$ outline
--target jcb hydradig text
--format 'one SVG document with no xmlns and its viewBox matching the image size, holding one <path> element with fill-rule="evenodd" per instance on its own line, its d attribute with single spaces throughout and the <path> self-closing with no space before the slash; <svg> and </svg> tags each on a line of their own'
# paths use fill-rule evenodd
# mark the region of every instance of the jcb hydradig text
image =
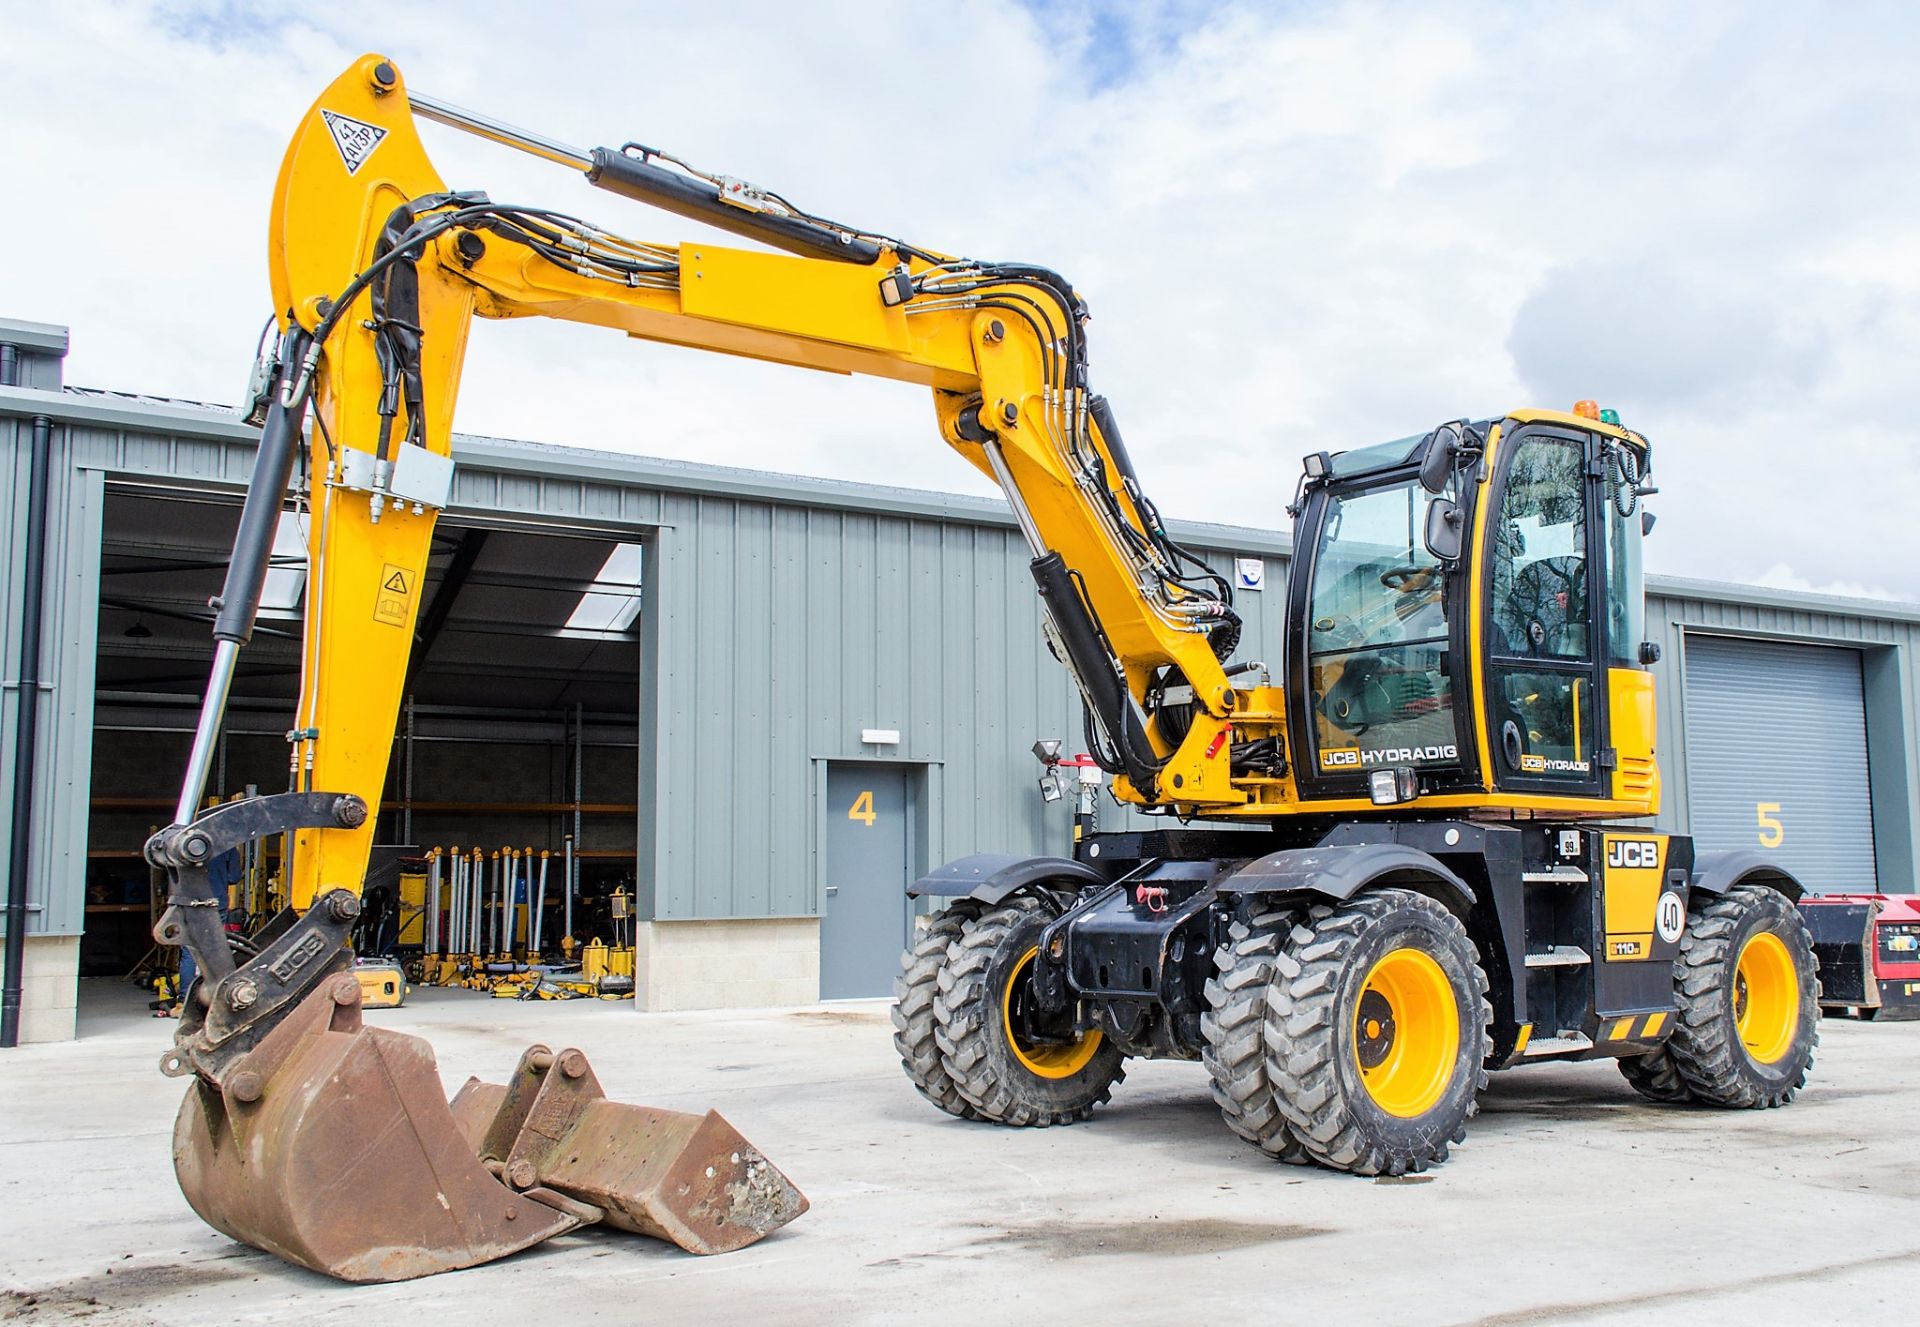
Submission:
<svg viewBox="0 0 1920 1327">
<path fill-rule="evenodd" d="M 531 1050 L 505 1088 L 469 1085 L 448 1108 L 422 1042 L 361 1024 L 345 940 L 365 872 L 435 520 L 451 495 L 450 420 L 472 318 L 559 317 L 649 340 L 931 388 L 940 438 L 1001 487 L 1029 549 L 1049 645 L 1082 693 L 1090 748 L 1124 804 L 1212 827 L 1092 837 L 1073 860 L 980 855 L 942 867 L 919 890 L 952 898 L 907 957 L 894 1019 L 912 1082 L 950 1114 L 1023 1126 L 1078 1120 L 1106 1097 L 1128 1055 L 1202 1058 L 1230 1127 L 1271 1154 L 1367 1172 L 1417 1169 L 1442 1158 L 1471 1111 L 1485 1068 L 1532 1059 L 1614 1055 L 1648 1096 L 1775 1106 L 1803 1082 L 1813 1040 L 1813 968 L 1786 874 L 1758 859 L 1695 857 L 1687 839 L 1604 822 L 1652 815 L 1658 796 L 1638 561 L 1650 447 L 1598 412 L 1516 411 L 1365 451 L 1312 457 L 1303 483 L 1281 684 L 1234 656 L 1242 632 L 1228 580 L 1171 539 L 1135 473 L 1109 405 L 1090 391 L 1084 304 L 1069 282 L 1044 267 L 958 258 L 808 214 L 778 194 L 638 146 L 581 150 L 409 92 L 391 61 L 369 54 L 323 91 L 294 134 L 272 201 L 269 262 L 279 341 L 259 372 L 262 439 L 216 621 L 213 670 L 174 824 L 147 845 L 173 883 L 158 939 L 191 948 L 202 969 L 166 1069 L 193 1077 L 176 1136 L 176 1167 L 197 1211 L 236 1237 L 335 1275 L 376 1280 L 471 1265 L 594 1220 L 716 1251 L 750 1242 L 805 1210 L 797 1191 L 721 1121 L 616 1106 L 601 1099 L 579 1053 Z M 194 816 L 303 439 L 309 538 L 302 683 L 290 738 L 294 788 Z M 417 115 L 578 170 L 594 185 L 786 251 L 636 241 L 557 212 L 447 189 L 423 151 Z M 289 832 L 292 909 L 236 955 L 222 930 L 205 865 L 230 845 Z"/>
</svg>

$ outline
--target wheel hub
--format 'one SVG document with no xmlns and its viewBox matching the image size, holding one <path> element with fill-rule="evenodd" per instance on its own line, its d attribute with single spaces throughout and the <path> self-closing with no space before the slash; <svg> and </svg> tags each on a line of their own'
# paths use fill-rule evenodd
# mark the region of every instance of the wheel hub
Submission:
<svg viewBox="0 0 1920 1327">
<path fill-rule="evenodd" d="M 1357 1058 L 1364 1072 L 1376 1069 L 1386 1060 L 1393 1047 L 1396 1028 L 1391 1004 L 1381 992 L 1370 987 L 1363 992 L 1358 1011 Z"/>
<path fill-rule="evenodd" d="M 1029 1034 L 1032 1022 L 1029 1010 L 1030 991 L 1029 974 L 1039 950 L 1037 946 L 1027 950 L 1012 967 L 1002 998 L 1003 1032 L 1014 1057 L 1025 1069 L 1039 1077 L 1053 1079 L 1068 1078 L 1085 1068 L 1099 1051 L 1103 1038 L 1099 1031 L 1091 1030 L 1066 1040 L 1040 1041 Z"/>
</svg>

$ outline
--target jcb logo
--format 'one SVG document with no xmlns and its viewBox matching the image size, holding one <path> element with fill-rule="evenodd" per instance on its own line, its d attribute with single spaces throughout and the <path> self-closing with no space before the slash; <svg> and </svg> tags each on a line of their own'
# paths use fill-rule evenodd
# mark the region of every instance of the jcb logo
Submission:
<svg viewBox="0 0 1920 1327">
<path fill-rule="evenodd" d="M 1660 848 L 1658 841 L 1644 840 L 1616 839 L 1609 843 L 1607 862 L 1608 867 L 1631 869 L 1654 869 L 1659 866 Z"/>
<path fill-rule="evenodd" d="M 1324 750 L 1321 754 L 1321 763 L 1323 768 L 1333 769 L 1358 767 L 1361 763 L 1361 753 L 1357 748 Z"/>
</svg>

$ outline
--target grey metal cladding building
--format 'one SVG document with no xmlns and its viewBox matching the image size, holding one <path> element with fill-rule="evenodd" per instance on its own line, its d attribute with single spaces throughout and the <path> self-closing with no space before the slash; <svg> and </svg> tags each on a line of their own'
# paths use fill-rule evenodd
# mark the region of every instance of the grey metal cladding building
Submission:
<svg viewBox="0 0 1920 1327">
<path fill-rule="evenodd" d="M 524 843 L 557 851 L 569 834 L 581 852 L 582 893 L 629 885 L 638 896 L 637 975 L 643 1008 L 740 1006 L 882 992 L 909 923 L 901 887 L 925 866 L 972 850 L 1066 851 L 1069 817 L 1037 796 L 1032 741 L 1057 736 L 1080 748 L 1078 699 L 1042 644 L 1024 544 L 1001 502 L 465 437 L 423 598 L 421 645 L 381 835 L 394 843 Z M 72 1036 L 77 972 L 115 924 L 137 930 L 146 909 L 129 899 L 139 839 L 172 798 L 210 645 L 197 611 L 216 575 L 251 465 L 255 434 L 222 410 L 62 388 L 64 328 L 0 321 L 20 385 L 0 388 L 0 441 L 7 447 L 4 774 L 0 797 L 12 797 L 29 448 L 39 419 L 51 448 L 50 533 L 33 818 L 26 1038 Z M 1648 612 L 1660 639 L 1665 825 L 1693 829 L 1712 844 L 1776 851 L 1820 889 L 1914 886 L 1918 607 L 1656 579 Z M 272 634 L 250 646 L 222 760 L 223 791 L 281 786 L 293 674 L 285 631 L 297 628 L 297 583 Z M 1240 596 L 1249 624 L 1240 655 L 1279 665 L 1287 538 L 1271 531 L 1187 524 L 1176 532 L 1225 574 L 1248 558 L 1267 588 Z M 638 609 L 581 627 L 578 604 L 619 601 L 625 589 Z M 639 548 L 632 586 L 607 585 L 614 550 Z"/>
</svg>

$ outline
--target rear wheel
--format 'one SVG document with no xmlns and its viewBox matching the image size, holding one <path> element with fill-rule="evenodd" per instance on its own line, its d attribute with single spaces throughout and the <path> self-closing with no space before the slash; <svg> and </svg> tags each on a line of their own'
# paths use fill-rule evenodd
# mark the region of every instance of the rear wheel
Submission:
<svg viewBox="0 0 1920 1327">
<path fill-rule="evenodd" d="M 1678 1074 L 1695 1097 L 1710 1104 L 1736 1108 L 1773 1108 L 1789 1103 L 1806 1080 L 1818 1039 L 1818 971 L 1808 932 L 1795 905 L 1776 889 L 1743 883 L 1708 901 L 1690 915 L 1675 965 L 1677 1022 L 1668 1046 Z"/>
<path fill-rule="evenodd" d="M 1044 1126 L 1078 1121 L 1111 1097 L 1111 1087 L 1123 1077 L 1122 1052 L 1096 1029 L 1077 1033 L 1068 1018 L 1048 1017 L 1034 1005 L 1028 980 L 1049 915 L 1033 902 L 1022 900 L 985 911 L 963 924 L 939 973 L 934 1015 L 943 1068 L 962 1098 L 982 1118 L 1011 1126 Z"/>
<path fill-rule="evenodd" d="M 1281 1112 L 1308 1156 L 1332 1168 L 1366 1174 L 1403 1174 L 1443 1162 L 1451 1142 L 1460 1141 L 1484 1083 L 1490 1009 L 1476 951 L 1461 922 L 1435 900 L 1405 889 L 1389 888 L 1366 893 L 1336 908 L 1316 907 L 1293 930 L 1276 960 L 1265 1025 L 1268 1076 Z"/>
<path fill-rule="evenodd" d="M 1240 1137 L 1274 1158 L 1299 1165 L 1308 1159 L 1281 1111 L 1267 1072 L 1264 1035 L 1268 990 L 1294 914 L 1286 910 L 1255 911 L 1246 921 L 1236 920 L 1214 958 L 1217 975 L 1205 984 L 1206 1009 L 1201 1013 L 1202 1059 L 1210 1075 L 1212 1095 L 1229 1127 Z M 1285 969 L 1290 976 L 1294 965 L 1289 961 Z"/>
<path fill-rule="evenodd" d="M 947 960 L 951 943 L 958 937 L 964 924 L 977 917 L 983 906 L 973 899 L 958 899 L 931 919 L 930 924 L 902 956 L 902 974 L 894 980 L 894 1000 L 890 1015 L 895 1026 L 894 1042 L 909 1080 L 924 1097 L 945 1112 L 963 1119 L 979 1119 L 979 1115 L 967 1102 L 944 1067 L 936 1037 L 934 1003 L 938 993 L 938 977 Z"/>
</svg>

